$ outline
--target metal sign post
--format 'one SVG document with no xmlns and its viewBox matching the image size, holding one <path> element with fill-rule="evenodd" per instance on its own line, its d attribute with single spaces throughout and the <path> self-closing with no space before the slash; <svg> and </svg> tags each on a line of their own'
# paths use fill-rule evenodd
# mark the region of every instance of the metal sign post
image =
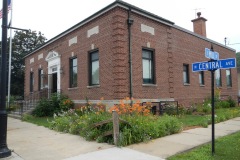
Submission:
<svg viewBox="0 0 240 160">
<path fill-rule="evenodd" d="M 215 151 L 215 109 L 213 108 L 215 108 L 214 104 L 215 106 L 214 101 L 214 74 L 215 70 L 211 70 L 211 98 L 212 104 L 211 102 L 212 108 L 212 155 L 214 155 Z"/>
<path fill-rule="evenodd" d="M 216 69 L 210 70 L 211 72 L 211 98 L 212 114 L 212 155 L 214 155 L 215 151 L 215 106 L 214 101 L 215 103 L 214 94 L 214 78 L 215 80 L 214 74 Z M 211 51 L 214 52 L 213 50 L 213 46 L 211 46 Z M 210 61 L 214 61 L 212 58 Z"/>
<path fill-rule="evenodd" d="M 192 64 L 192 72 L 206 71 L 210 71 L 211 73 L 211 97 L 212 115 L 212 155 L 214 155 L 215 151 L 215 116 L 214 91 L 214 82 L 215 78 L 214 76 L 215 70 L 219 69 L 223 69 L 236 68 L 236 58 L 220 59 L 219 58 L 219 54 L 218 52 L 214 52 L 213 47 L 211 44 L 211 49 L 205 48 L 205 57 L 210 59 L 209 61 L 205 62 L 196 62 Z"/>
</svg>

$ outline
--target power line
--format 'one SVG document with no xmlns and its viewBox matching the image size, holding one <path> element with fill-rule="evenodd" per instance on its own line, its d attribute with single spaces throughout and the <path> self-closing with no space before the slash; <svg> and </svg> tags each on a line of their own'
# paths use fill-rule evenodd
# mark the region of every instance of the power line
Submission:
<svg viewBox="0 0 240 160">
<path fill-rule="evenodd" d="M 229 45 L 233 45 L 240 44 L 240 43 L 234 43 L 230 44 L 226 44 Z"/>
</svg>

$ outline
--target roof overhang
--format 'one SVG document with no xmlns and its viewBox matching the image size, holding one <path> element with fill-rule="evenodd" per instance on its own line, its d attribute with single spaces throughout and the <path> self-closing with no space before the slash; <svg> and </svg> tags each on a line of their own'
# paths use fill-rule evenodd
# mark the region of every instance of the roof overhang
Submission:
<svg viewBox="0 0 240 160">
<path fill-rule="evenodd" d="M 93 20 L 111 10 L 117 7 L 119 7 L 123 8 L 127 10 L 131 9 L 131 12 L 141 15 L 153 20 L 164 24 L 170 26 L 174 25 L 174 22 L 172 22 L 168 20 L 156 15 L 141 9 L 135 6 L 120 0 L 116 0 L 116 1 L 107 6 L 89 17 L 85 19 L 79 23 L 73 26 L 65 31 L 54 37 L 42 45 L 38 47 L 29 53 L 23 58 L 25 58 L 40 50 L 50 44 L 56 41 L 61 38 L 77 29 Z"/>
</svg>

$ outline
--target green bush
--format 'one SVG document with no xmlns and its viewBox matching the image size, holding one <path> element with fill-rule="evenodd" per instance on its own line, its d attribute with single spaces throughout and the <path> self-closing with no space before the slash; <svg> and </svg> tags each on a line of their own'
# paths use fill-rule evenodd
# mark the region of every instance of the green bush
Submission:
<svg viewBox="0 0 240 160">
<path fill-rule="evenodd" d="M 231 96 L 229 96 L 227 102 L 228 102 L 230 107 L 236 107 L 236 101 L 233 100 Z"/>
<path fill-rule="evenodd" d="M 165 112 L 163 112 L 169 115 L 177 115 L 177 106 L 173 104 L 167 104 L 165 107 Z"/>
<path fill-rule="evenodd" d="M 211 112 L 211 104 L 210 103 L 206 104 L 204 102 L 204 105 L 202 107 L 202 111 L 206 114 L 212 113 Z"/>
<path fill-rule="evenodd" d="M 52 114 L 58 114 L 62 112 L 62 111 L 66 111 L 69 106 L 70 109 L 72 105 L 63 105 L 63 101 L 64 102 L 68 99 L 67 96 L 61 94 L 55 93 L 51 95 L 50 99 L 42 98 L 44 99 L 39 100 L 38 104 L 37 102 L 37 107 L 33 110 L 32 114 L 35 116 L 39 117 L 50 116 L 50 117 L 54 115 Z"/>
<path fill-rule="evenodd" d="M 161 116 L 156 116 L 148 115 L 150 116 L 134 115 L 135 116 L 127 115 L 121 115 L 121 119 L 123 119 L 129 123 L 120 123 L 120 140 L 119 145 L 124 146 L 132 144 L 146 141 L 167 135 L 179 132 L 182 128 L 182 124 L 178 120 L 177 118 L 170 116 L 165 115 L 160 117 Z M 94 127 L 94 124 L 106 120 L 111 119 L 112 115 L 108 112 L 104 112 L 100 114 L 97 114 L 93 112 L 80 116 L 76 113 L 71 115 L 67 112 L 64 112 L 64 114 L 54 117 L 56 118 L 51 122 L 51 128 L 55 130 L 63 132 L 67 132 L 75 134 L 79 134 L 87 140 L 95 140 L 101 142 L 113 143 L 113 139 L 112 135 L 108 136 L 102 136 L 105 132 L 113 130 L 113 126 L 112 122 L 105 124 L 100 126 Z"/>
<path fill-rule="evenodd" d="M 219 108 L 229 108 L 230 106 L 229 102 L 227 101 L 219 101 L 217 104 Z"/>
<path fill-rule="evenodd" d="M 21 107 L 17 104 L 11 103 L 13 104 L 9 104 L 11 105 L 7 108 L 6 109 L 8 112 L 15 111 L 15 110 L 20 108 Z"/>
<path fill-rule="evenodd" d="M 39 100 L 39 102 L 37 104 L 36 108 L 32 111 L 32 115 L 39 117 L 52 116 L 53 116 L 54 112 L 54 107 L 48 99 L 42 98 L 44 99 Z"/>
</svg>

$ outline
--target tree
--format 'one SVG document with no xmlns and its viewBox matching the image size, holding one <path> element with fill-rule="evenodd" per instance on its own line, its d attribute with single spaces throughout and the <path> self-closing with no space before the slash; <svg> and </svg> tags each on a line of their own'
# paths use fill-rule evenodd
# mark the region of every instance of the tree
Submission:
<svg viewBox="0 0 240 160">
<path fill-rule="evenodd" d="M 36 48 L 43 44 L 47 40 L 41 32 L 38 32 L 29 30 L 28 32 L 22 31 L 16 31 L 14 36 L 12 40 L 12 53 L 11 72 L 11 95 L 19 96 L 23 96 L 24 94 L 24 66 L 25 68 L 24 61 L 24 56 L 25 56 Z M 8 45 L 9 43 L 9 39 L 8 39 Z"/>
</svg>

